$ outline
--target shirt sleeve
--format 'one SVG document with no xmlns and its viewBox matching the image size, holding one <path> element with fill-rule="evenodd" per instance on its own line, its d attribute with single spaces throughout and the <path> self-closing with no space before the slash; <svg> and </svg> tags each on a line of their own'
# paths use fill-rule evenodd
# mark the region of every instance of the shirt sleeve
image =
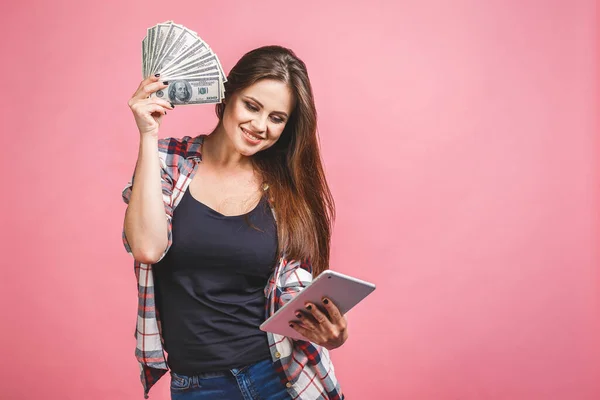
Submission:
<svg viewBox="0 0 600 400">
<path fill-rule="evenodd" d="M 171 246 L 172 242 L 172 224 L 173 210 L 172 203 L 174 184 L 175 180 L 169 170 L 163 157 L 164 157 L 163 153 L 159 152 L 161 167 L 161 179 L 163 199 L 165 214 L 167 220 L 168 238 L 167 246 L 160 259 L 164 257 Z M 132 176 L 132 178 L 125 187 L 122 192 L 122 198 L 125 203 L 129 204 L 134 183 L 135 176 Z M 124 227 L 123 225 L 122 240 L 125 248 L 128 253 L 133 254 L 126 236 Z M 166 139 L 161 139 L 162 141 Z"/>
<path fill-rule="evenodd" d="M 313 276 L 312 274 L 313 270 L 312 265 L 309 260 L 303 260 L 301 261 L 289 261 L 285 266 L 279 278 L 280 283 L 277 291 L 278 293 L 277 310 L 279 308 L 292 299 L 308 285 L 312 282 Z"/>
</svg>

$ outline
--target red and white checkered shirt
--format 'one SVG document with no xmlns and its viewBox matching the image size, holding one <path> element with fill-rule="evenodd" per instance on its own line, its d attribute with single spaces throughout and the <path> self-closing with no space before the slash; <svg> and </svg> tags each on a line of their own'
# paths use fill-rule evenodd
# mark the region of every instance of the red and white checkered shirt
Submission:
<svg viewBox="0 0 600 400">
<path fill-rule="evenodd" d="M 334 372 L 334 368 L 326 349 L 307 341 L 300 341 L 272 333 L 267 333 L 273 363 L 292 399 L 307 400 L 343 400 L 344 398 Z M 161 333 L 160 319 L 155 305 L 153 276 L 151 266 L 134 260 L 134 268 L 138 286 L 138 314 L 135 335 L 137 342 L 135 354 L 141 369 L 141 379 L 144 389 L 144 395 L 147 399 L 149 390 L 168 370 Z M 197 164 L 203 159 L 200 151 L 204 136 L 191 137 L 187 136 L 180 139 L 170 138 L 160 140 L 158 145 L 162 176 L 162 190 L 166 216 L 168 223 L 168 245 L 161 258 L 165 256 L 172 243 L 172 222 L 173 212 L 182 198 L 197 169 Z M 291 260 L 282 255 L 265 287 L 265 318 L 270 316 L 312 281 L 312 267 L 308 262 Z M 131 194 L 131 189 L 134 183 L 133 178 L 122 192 L 123 199 L 128 205 Z M 132 252 L 123 230 L 123 242 L 127 251 Z"/>
</svg>

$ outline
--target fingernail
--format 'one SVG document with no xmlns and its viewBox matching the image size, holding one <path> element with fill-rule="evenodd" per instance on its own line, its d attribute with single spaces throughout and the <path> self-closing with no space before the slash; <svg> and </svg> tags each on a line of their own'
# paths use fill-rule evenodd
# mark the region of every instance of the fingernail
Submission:
<svg viewBox="0 0 600 400">
<path fill-rule="evenodd" d="M 297 318 L 301 319 L 302 318 L 302 314 L 300 313 L 298 313 L 296 314 Z"/>
<path fill-rule="evenodd" d="M 308 310 L 311 310 L 312 308 L 312 307 L 310 304 L 306 306 L 307 311 Z"/>
<path fill-rule="evenodd" d="M 174 108 L 175 108 L 175 106 L 171 101 L 170 103 L 171 107 Z"/>
<path fill-rule="evenodd" d="M 169 85 L 167 84 L 170 82 L 166 81 L 161 82 L 165 85 Z"/>
<path fill-rule="evenodd" d="M 325 298 L 324 300 L 323 298 L 323 303 L 327 305 L 329 302 L 329 300 Z"/>
<path fill-rule="evenodd" d="M 165 110 L 165 115 L 167 115 L 167 112 Z"/>
<path fill-rule="evenodd" d="M 160 73 L 155 74 L 154 76 L 158 78 L 160 75 Z"/>
</svg>

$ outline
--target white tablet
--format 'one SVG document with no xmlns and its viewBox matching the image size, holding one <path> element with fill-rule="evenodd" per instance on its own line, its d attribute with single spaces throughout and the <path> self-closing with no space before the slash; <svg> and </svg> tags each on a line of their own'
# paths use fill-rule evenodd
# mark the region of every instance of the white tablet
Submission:
<svg viewBox="0 0 600 400">
<path fill-rule="evenodd" d="M 298 320 L 294 313 L 298 310 L 304 310 L 305 303 L 308 302 L 322 306 L 322 298 L 326 297 L 331 300 L 339 309 L 342 315 L 345 314 L 368 295 L 375 290 L 375 285 L 371 283 L 346 275 L 331 270 L 327 270 L 322 273 L 292 299 L 285 304 L 274 314 L 263 323 L 261 324 L 260 329 L 264 331 L 282 335 L 299 340 L 305 340 L 307 339 L 289 326 L 289 322 Z"/>
</svg>

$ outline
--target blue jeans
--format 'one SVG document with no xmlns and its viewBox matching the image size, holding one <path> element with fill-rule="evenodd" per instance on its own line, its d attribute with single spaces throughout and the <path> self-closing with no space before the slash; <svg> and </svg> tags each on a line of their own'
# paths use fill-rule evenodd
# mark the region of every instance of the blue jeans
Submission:
<svg viewBox="0 0 600 400">
<path fill-rule="evenodd" d="M 231 371 L 203 373 L 193 376 L 182 375 L 171 372 L 171 386 L 170 391 L 172 400 L 278 400 L 290 400 L 291 398 L 275 370 L 271 360 L 267 359 L 238 369 L 231 369 Z"/>
</svg>

